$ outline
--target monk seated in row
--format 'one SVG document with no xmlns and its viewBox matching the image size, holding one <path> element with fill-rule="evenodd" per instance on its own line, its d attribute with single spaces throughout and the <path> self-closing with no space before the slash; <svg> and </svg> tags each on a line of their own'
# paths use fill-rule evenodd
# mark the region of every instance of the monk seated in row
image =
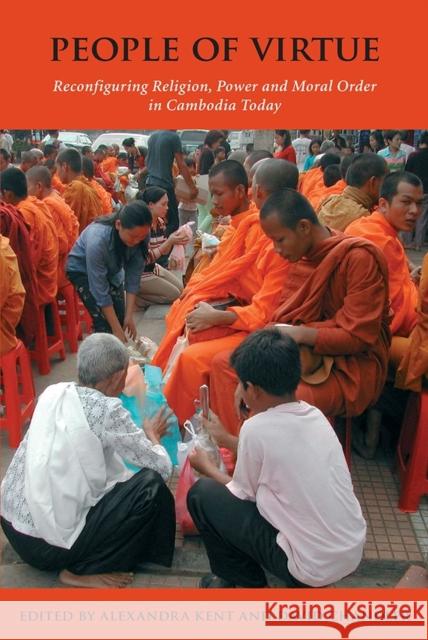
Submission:
<svg viewBox="0 0 428 640">
<path fill-rule="evenodd" d="M 361 560 L 365 540 L 366 524 L 353 489 L 350 475 L 341 446 L 327 419 L 317 408 L 297 399 L 296 392 L 301 376 L 298 345 L 279 330 L 271 329 L 254 332 L 232 353 L 231 364 L 239 382 L 237 389 L 237 403 L 250 412 L 231 448 L 237 451 L 237 462 L 232 478 L 220 471 L 211 461 L 206 451 L 197 448 L 188 455 L 192 466 L 207 477 L 197 481 L 188 494 L 188 507 L 205 545 L 212 573 L 202 578 L 200 588 L 263 588 L 267 586 L 265 569 L 282 580 L 290 588 L 326 586 L 353 572 Z M 222 447 L 229 435 L 214 415 L 206 423 L 206 428 Z"/>
<path fill-rule="evenodd" d="M 62 195 L 65 201 L 74 212 L 78 220 L 80 233 L 97 217 L 103 214 L 103 209 L 101 200 L 95 190 L 90 184 L 88 179 L 82 173 L 82 158 L 78 151 L 70 148 L 59 153 L 56 162 L 56 169 L 59 180 L 66 185 Z"/>
<path fill-rule="evenodd" d="M 6 354 L 17 346 L 16 329 L 20 319 L 24 306 L 25 292 L 20 275 L 19 269 L 16 256 L 10 246 L 9 239 L 0 234 L 0 355 Z"/>
<path fill-rule="evenodd" d="M 390 327 L 393 338 L 391 350 L 396 367 L 401 360 L 409 343 L 409 338 L 418 323 L 417 305 L 418 301 L 418 287 L 420 275 L 418 269 L 411 271 L 404 248 L 399 236 L 399 232 L 410 232 L 414 230 L 418 219 L 422 212 L 424 196 L 422 182 L 416 175 L 408 172 L 397 172 L 387 175 L 381 188 L 378 209 L 370 215 L 354 221 L 346 229 L 347 234 L 364 238 L 374 243 L 384 255 L 388 266 L 390 302 L 393 315 Z M 375 454 L 379 439 L 382 414 L 376 410 L 371 410 L 367 419 L 367 429 L 365 434 L 356 431 L 354 435 L 354 446 L 360 454 L 369 459 Z M 428 331 L 424 337 L 428 343 Z"/>
<path fill-rule="evenodd" d="M 52 187 L 51 176 L 49 169 L 45 166 L 35 166 L 26 173 L 27 186 L 29 195 L 34 197 L 40 201 L 43 201 L 48 208 L 55 226 L 56 233 L 58 240 L 58 267 L 57 274 L 58 290 L 65 286 L 68 282 L 65 274 L 65 266 L 68 255 L 78 236 L 79 230 L 79 224 L 77 218 L 72 210 L 63 199 Z"/>
<path fill-rule="evenodd" d="M 307 197 L 315 211 L 318 211 L 320 204 L 330 196 L 337 194 L 341 194 L 346 186 L 340 170 L 341 164 L 341 160 L 338 155 L 326 153 L 320 160 L 320 168 L 322 172 L 321 181 L 313 188 L 308 192 Z M 335 180 L 329 177 L 336 173 L 337 176 Z M 349 160 L 345 160 L 345 168 L 347 165 Z"/>
<path fill-rule="evenodd" d="M 29 194 L 25 174 L 19 169 L 12 167 L 3 172 L 0 177 L 0 183 L 2 196 L 5 202 L 14 205 L 30 229 L 31 247 L 31 256 L 35 268 L 37 287 L 38 306 L 49 303 L 57 295 L 58 283 L 59 247 L 57 231 L 48 206 L 42 201 Z"/>
<path fill-rule="evenodd" d="M 38 309 L 38 292 L 36 271 L 32 256 L 32 245 L 29 225 L 25 221 L 18 210 L 12 205 L 0 201 L 0 233 L 9 239 L 10 246 L 16 256 L 21 279 L 25 292 L 25 300 L 19 323 L 16 328 L 17 335 L 22 341 L 26 347 L 30 347 L 34 340 L 36 324 L 33 320 L 37 317 Z"/>
<path fill-rule="evenodd" d="M 302 362 L 302 378 L 295 393 L 297 398 L 317 407 L 327 416 L 357 416 L 377 400 L 386 379 L 389 347 L 390 343 L 388 277 L 386 263 L 380 251 L 369 241 L 332 231 L 322 226 L 306 198 L 293 190 L 287 189 L 270 196 L 261 209 L 261 223 L 264 231 L 273 243 L 275 249 L 288 265 L 281 298 L 272 317 L 272 321 L 281 325 L 280 331 L 292 337 L 300 347 Z M 211 406 L 229 432 L 235 435 L 239 430 L 239 421 L 234 408 L 234 394 L 238 379 L 229 365 L 231 349 L 215 354 L 209 374 Z M 183 379 L 188 372 L 183 370 Z"/>
<path fill-rule="evenodd" d="M 339 231 L 344 231 L 352 222 L 370 214 L 374 207 L 378 203 L 380 187 L 388 171 L 386 161 L 381 157 L 372 153 L 364 153 L 353 158 L 345 174 L 346 186 L 341 195 L 333 195 L 323 202 L 318 212 L 318 218 L 322 224 Z"/>
<path fill-rule="evenodd" d="M 190 281 L 181 299 L 174 304 L 167 318 L 167 332 L 154 358 L 154 363 L 166 371 L 169 357 L 177 339 L 187 330 L 189 344 L 177 358 L 170 371 L 165 391 L 168 402 L 181 423 L 192 415 L 194 398 L 198 395 L 199 386 L 208 380 L 213 357 L 221 350 L 235 348 L 250 332 L 262 327 L 269 321 L 279 301 L 287 266 L 276 254 L 273 246 L 261 229 L 258 212 L 251 212 L 247 210 L 224 252 L 220 252 L 209 267 Z M 247 194 L 247 176 L 242 166 L 234 161 L 227 161 L 216 166 L 210 177 L 210 187 L 214 200 L 223 211 L 232 214 L 248 206 Z M 253 197 L 258 207 L 273 192 L 287 186 L 297 187 L 298 170 L 294 164 L 279 160 L 269 159 L 263 161 L 254 178 L 253 187 Z M 212 305 L 211 301 L 226 299 L 233 298 L 220 309 Z"/>
</svg>

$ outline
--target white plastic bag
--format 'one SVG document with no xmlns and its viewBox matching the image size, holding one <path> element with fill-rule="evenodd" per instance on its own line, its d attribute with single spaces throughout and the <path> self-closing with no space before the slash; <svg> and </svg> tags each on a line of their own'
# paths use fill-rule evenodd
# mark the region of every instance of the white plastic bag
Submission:
<svg viewBox="0 0 428 640">
<path fill-rule="evenodd" d="M 189 345 L 187 330 L 183 335 L 178 337 L 176 343 L 173 348 L 170 355 L 165 369 L 164 376 L 164 381 L 167 382 L 172 372 L 174 366 L 177 360 L 180 355 Z"/>
</svg>

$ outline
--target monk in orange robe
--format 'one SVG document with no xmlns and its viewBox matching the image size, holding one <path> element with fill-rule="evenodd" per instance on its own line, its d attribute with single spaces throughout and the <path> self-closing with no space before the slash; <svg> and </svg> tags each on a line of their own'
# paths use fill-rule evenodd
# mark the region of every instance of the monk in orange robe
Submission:
<svg viewBox="0 0 428 640">
<path fill-rule="evenodd" d="M 418 218 L 421 214 L 424 194 L 422 184 L 419 178 L 413 174 L 396 172 L 388 175 L 385 179 L 381 189 L 378 210 L 366 217 L 359 218 L 350 224 L 346 230 L 346 234 L 365 238 L 371 241 L 381 250 L 388 264 L 391 307 L 394 315 L 390 326 L 392 335 L 407 337 L 415 326 L 417 321 L 417 312 L 418 290 L 410 272 L 408 260 L 399 236 L 399 231 L 413 231 Z"/>
<path fill-rule="evenodd" d="M 300 181 L 299 188 L 300 193 L 309 199 L 311 195 L 324 188 L 324 168 L 333 164 L 340 164 L 340 157 L 334 153 L 326 153 L 319 159 L 319 166 L 316 167 L 307 172 Z"/>
<path fill-rule="evenodd" d="M 61 195 L 63 194 L 66 187 L 61 181 L 56 173 L 54 173 L 52 177 L 52 187 Z"/>
<path fill-rule="evenodd" d="M 32 249 L 32 255 L 36 272 L 38 292 L 38 305 L 46 304 L 56 297 L 58 285 L 58 267 L 59 253 L 57 232 L 47 205 L 33 196 L 28 196 L 27 185 L 25 175 L 22 171 L 16 168 L 10 168 L 1 174 L 1 188 L 3 199 L 16 207 L 30 228 L 30 234 Z"/>
<path fill-rule="evenodd" d="M 22 217 L 18 210 L 14 206 L 0 202 L 0 233 L 9 239 L 10 245 L 17 258 L 20 275 L 26 294 L 24 305 L 20 321 L 17 328 L 17 336 L 22 340 L 26 347 L 30 347 L 35 337 L 35 324 L 34 319 L 37 315 L 38 311 L 38 298 L 37 277 L 32 255 L 33 250 L 31 241 L 30 228 Z"/>
<path fill-rule="evenodd" d="M 16 256 L 10 246 L 9 239 L 0 234 L 0 355 L 5 354 L 16 347 L 17 343 L 16 332 L 16 327 L 20 319 L 23 310 L 25 297 L 25 290 L 22 283 Z"/>
<path fill-rule="evenodd" d="M 108 214 L 112 213 L 112 197 L 101 184 L 94 179 L 94 165 L 92 160 L 86 157 L 82 157 L 82 167 L 83 175 L 88 179 L 89 183 L 97 193 L 102 203 L 103 214 Z"/>
<path fill-rule="evenodd" d="M 34 167 L 27 172 L 26 176 L 29 195 L 33 196 L 42 201 L 47 205 L 54 223 L 58 239 L 59 258 L 58 263 L 58 289 L 67 285 L 68 281 L 65 274 L 65 267 L 68 254 L 77 238 L 79 233 L 79 224 L 72 210 L 55 190 L 51 187 L 51 178 L 49 170 L 43 166 L 38 167 Z"/>
<path fill-rule="evenodd" d="M 316 406 L 328 416 L 345 415 L 358 415 L 379 396 L 385 382 L 390 341 L 387 267 L 381 252 L 370 242 L 330 231 L 319 224 L 315 213 L 307 200 L 296 192 L 287 189 L 270 197 L 261 210 L 261 225 L 281 256 L 290 263 L 282 296 L 282 300 L 273 316 L 273 322 L 283 324 L 280 330 L 291 336 L 300 346 L 303 366 L 302 379 L 297 392 L 297 398 Z M 239 422 L 234 405 L 234 393 L 238 380 L 229 365 L 230 350 L 218 354 L 213 358 L 209 380 L 211 405 L 230 433 L 235 434 L 239 431 Z"/>
<path fill-rule="evenodd" d="M 346 171 L 352 159 L 349 155 L 341 160 L 341 165 L 333 164 L 326 167 L 323 172 L 323 185 L 317 189 L 313 190 L 308 197 L 308 199 L 317 213 L 323 201 L 332 195 L 341 194 L 346 186 L 343 174 L 344 170 L 346 176 Z"/>
<path fill-rule="evenodd" d="M 319 220 L 322 224 L 339 231 L 344 231 L 353 221 L 365 216 L 369 216 L 379 199 L 379 191 L 387 171 L 386 161 L 381 156 L 371 153 L 363 153 L 353 158 L 346 172 L 341 174 L 346 176 L 346 187 L 341 195 L 332 195 L 323 201 L 317 213 Z M 349 157 L 345 157 L 342 162 L 348 161 Z"/>
<path fill-rule="evenodd" d="M 97 217 L 103 214 L 102 204 L 101 200 L 96 192 L 87 179 L 82 174 L 82 158 L 77 150 L 71 148 L 61 152 L 58 156 L 57 161 L 57 169 L 58 175 L 61 181 L 67 185 L 62 195 L 65 201 L 73 211 L 79 222 L 79 231 L 80 233 Z"/>
<path fill-rule="evenodd" d="M 209 183 L 214 205 L 222 216 L 231 215 L 233 221 L 221 241 L 218 252 L 208 267 L 192 276 L 180 299 L 174 303 L 166 319 L 166 333 L 154 358 L 154 363 L 165 369 L 169 357 L 178 337 L 182 335 L 185 328 L 187 315 L 202 301 L 217 300 L 229 297 L 232 287 L 241 286 L 240 278 L 259 257 L 266 244 L 266 238 L 262 231 L 257 210 L 249 207 L 247 192 L 248 179 L 242 165 L 236 161 L 227 160 L 215 166 L 210 173 Z M 261 203 L 272 191 L 285 187 L 297 187 L 298 169 L 291 163 L 272 159 L 264 161 L 254 176 L 253 187 L 255 203 Z M 249 301 L 247 288 L 245 299 Z"/>
<path fill-rule="evenodd" d="M 112 174 L 117 174 L 117 169 L 119 165 L 119 161 L 115 152 L 113 146 L 107 148 L 107 154 L 101 164 L 102 169 L 105 173 Z M 117 153 L 119 152 L 119 148 L 117 145 L 113 145 L 118 148 L 117 149 Z"/>
</svg>

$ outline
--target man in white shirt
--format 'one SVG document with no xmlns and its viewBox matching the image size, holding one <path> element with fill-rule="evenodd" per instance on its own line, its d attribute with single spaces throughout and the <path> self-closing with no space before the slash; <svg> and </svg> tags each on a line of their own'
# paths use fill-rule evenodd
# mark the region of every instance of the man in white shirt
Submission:
<svg viewBox="0 0 428 640">
<path fill-rule="evenodd" d="M 290 337 L 273 328 L 252 333 L 232 354 L 231 363 L 240 381 L 236 394 L 237 405 L 243 411 L 251 411 L 251 417 L 244 422 L 238 439 L 226 432 L 214 415 L 206 425 L 219 445 L 237 450 L 237 461 L 233 478 L 220 471 L 202 450 L 196 448 L 190 455 L 190 462 L 195 469 L 208 477 L 197 482 L 188 494 L 188 508 L 206 546 L 212 573 L 201 580 L 201 588 L 266 587 L 265 569 L 282 579 L 288 587 L 321 587 L 341 579 L 356 569 L 362 557 L 366 531 L 366 524 L 354 492 L 350 475 L 341 446 L 329 422 L 319 410 L 305 402 L 296 401 L 295 392 L 300 379 L 300 360 L 298 346 Z"/>
<path fill-rule="evenodd" d="M 309 154 L 309 146 L 311 142 L 311 138 L 309 136 L 310 130 L 299 130 L 299 137 L 292 141 L 292 144 L 295 150 L 296 154 L 296 163 L 298 168 L 300 172 L 303 171 L 305 161 Z"/>
</svg>

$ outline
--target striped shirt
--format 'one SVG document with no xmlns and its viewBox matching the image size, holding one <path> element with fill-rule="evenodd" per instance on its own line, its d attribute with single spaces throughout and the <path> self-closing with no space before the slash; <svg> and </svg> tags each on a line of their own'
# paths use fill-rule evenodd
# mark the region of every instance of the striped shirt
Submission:
<svg viewBox="0 0 428 640">
<path fill-rule="evenodd" d="M 378 155 L 384 158 L 388 166 L 390 172 L 403 171 L 405 167 L 406 161 L 406 154 L 403 150 L 399 149 L 396 153 L 392 153 L 388 146 L 380 151 L 378 151 Z"/>
</svg>

